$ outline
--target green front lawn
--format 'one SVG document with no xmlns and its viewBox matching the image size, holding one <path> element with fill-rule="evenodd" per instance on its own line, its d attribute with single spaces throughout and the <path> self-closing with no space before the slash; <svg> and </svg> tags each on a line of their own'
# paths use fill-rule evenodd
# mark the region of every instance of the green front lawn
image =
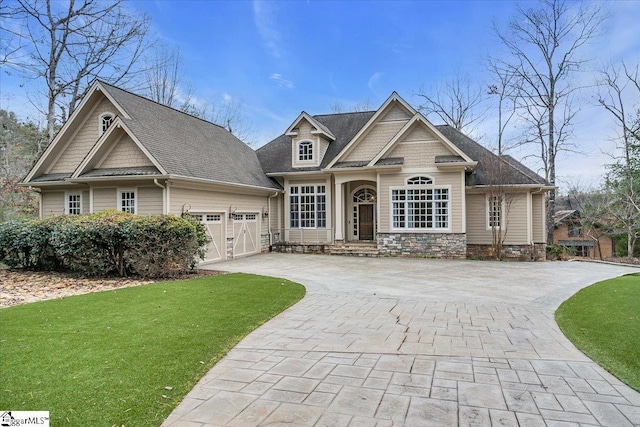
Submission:
<svg viewBox="0 0 640 427">
<path fill-rule="evenodd" d="M 621 380 L 640 392 L 640 274 L 633 274 L 597 283 L 580 291 L 561 305 L 556 313 L 556 319 L 564 334 L 583 352 Z"/>
<path fill-rule="evenodd" d="M 242 274 L 229 274 L 182 281 L 167 282 L 84 295 L 8 308 L 0 310 L 0 409 L 50 411 L 51 425 L 96 426 L 158 426 L 203 375 L 244 336 L 303 297 L 305 292 L 301 285 L 281 279 Z"/>
</svg>

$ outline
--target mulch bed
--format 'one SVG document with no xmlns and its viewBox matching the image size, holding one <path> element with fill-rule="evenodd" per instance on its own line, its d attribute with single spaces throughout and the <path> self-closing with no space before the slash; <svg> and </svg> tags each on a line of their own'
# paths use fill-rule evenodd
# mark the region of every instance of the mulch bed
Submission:
<svg viewBox="0 0 640 427">
<path fill-rule="evenodd" d="M 137 278 L 121 278 L 117 277 L 101 278 L 89 278 L 71 274 L 52 272 L 40 272 L 17 270 L 0 269 L 0 308 L 65 297 L 70 296 L 147 284 L 163 280 L 176 280 L 196 278 L 200 276 L 223 274 L 223 272 L 207 270 L 195 270 L 177 277 L 157 280 L 148 280 Z"/>
</svg>

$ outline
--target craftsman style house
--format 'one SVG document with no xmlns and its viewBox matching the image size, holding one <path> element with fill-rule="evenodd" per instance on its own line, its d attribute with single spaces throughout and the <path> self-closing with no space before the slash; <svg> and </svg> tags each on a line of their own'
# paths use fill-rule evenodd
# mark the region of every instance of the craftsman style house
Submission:
<svg viewBox="0 0 640 427">
<path fill-rule="evenodd" d="M 581 216 L 580 211 L 573 209 L 567 210 L 559 210 L 554 215 L 553 243 L 564 247 L 570 256 L 574 256 L 590 258 L 608 259 L 613 257 L 614 242 L 604 226 L 590 226 L 584 225 Z"/>
<path fill-rule="evenodd" d="M 156 103 L 103 82 L 95 82 L 74 113 L 22 182 L 40 194 L 40 215 L 73 214 L 115 209 L 141 214 L 192 214 L 205 223 L 212 239 L 206 261 L 222 260 L 267 250 L 340 252 L 355 247 L 381 254 L 456 258 L 488 254 L 492 241 L 492 229 L 501 228 L 507 253 L 518 258 L 544 258 L 545 226 L 544 193 L 550 188 L 545 180 L 509 156 L 497 157 L 457 130 L 447 126 L 434 126 L 394 92 L 377 111 L 311 116 L 303 111 L 281 136 L 255 151 L 219 126 Z M 493 195 L 497 184 L 511 195 L 509 210 Z"/>
</svg>

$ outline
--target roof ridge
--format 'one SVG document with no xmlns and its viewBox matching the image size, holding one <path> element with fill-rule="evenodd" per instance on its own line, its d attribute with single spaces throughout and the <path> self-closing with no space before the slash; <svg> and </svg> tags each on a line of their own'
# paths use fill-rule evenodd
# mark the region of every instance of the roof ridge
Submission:
<svg viewBox="0 0 640 427">
<path fill-rule="evenodd" d="M 222 126 L 211 121 L 205 119 L 201 117 L 195 115 L 161 103 L 141 95 L 130 90 L 119 87 L 102 80 L 98 79 L 97 80 L 99 83 L 124 92 L 131 95 L 135 96 L 149 102 L 181 114 L 204 122 L 218 127 L 222 129 L 227 130 Z"/>
<path fill-rule="evenodd" d="M 333 116 L 346 115 L 353 114 L 374 113 L 378 110 L 368 110 L 366 111 L 359 111 L 345 112 L 335 113 L 319 114 L 313 115 L 310 117 L 312 117 Z"/>
</svg>

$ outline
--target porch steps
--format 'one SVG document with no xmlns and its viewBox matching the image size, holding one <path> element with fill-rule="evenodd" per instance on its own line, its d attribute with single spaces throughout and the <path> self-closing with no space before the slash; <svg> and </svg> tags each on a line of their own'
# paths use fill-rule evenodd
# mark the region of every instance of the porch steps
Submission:
<svg viewBox="0 0 640 427">
<path fill-rule="evenodd" d="M 376 257 L 380 256 L 376 243 L 367 243 L 347 243 L 330 247 L 329 251 L 331 255 L 355 256 L 362 257 Z"/>
</svg>

